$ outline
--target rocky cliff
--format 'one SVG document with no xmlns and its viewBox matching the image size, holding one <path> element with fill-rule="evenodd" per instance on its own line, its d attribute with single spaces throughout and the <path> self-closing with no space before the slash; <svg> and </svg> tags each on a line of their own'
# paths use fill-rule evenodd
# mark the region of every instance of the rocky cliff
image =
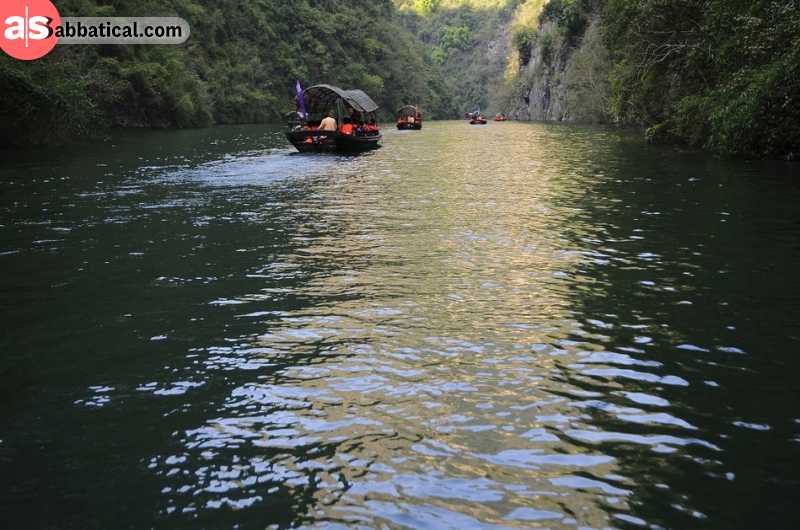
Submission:
<svg viewBox="0 0 800 530">
<path fill-rule="evenodd" d="M 576 32 L 570 33 L 553 21 L 545 20 L 540 23 L 535 33 L 518 44 L 518 55 L 519 65 L 510 115 L 514 119 L 529 120 L 579 122 L 607 122 L 608 73 L 611 65 L 601 34 L 601 21 L 596 17 L 590 19 Z"/>
</svg>

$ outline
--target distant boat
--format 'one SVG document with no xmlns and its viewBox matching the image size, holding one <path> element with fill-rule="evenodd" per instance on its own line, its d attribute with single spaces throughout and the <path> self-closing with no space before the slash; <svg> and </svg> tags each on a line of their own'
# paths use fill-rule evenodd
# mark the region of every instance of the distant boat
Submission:
<svg viewBox="0 0 800 530">
<path fill-rule="evenodd" d="M 298 111 L 287 115 L 289 129 L 286 133 L 286 137 L 299 152 L 361 152 L 379 148 L 382 137 L 375 121 L 375 112 L 379 107 L 365 92 L 356 89 L 346 90 L 331 85 L 319 84 L 308 88 L 302 92 L 298 89 Z M 327 116 L 336 118 L 337 130 L 319 130 L 320 122 Z M 345 118 L 349 118 L 349 123 L 345 123 Z"/>
<path fill-rule="evenodd" d="M 469 121 L 470 124 L 475 125 L 486 125 L 487 121 L 483 113 L 481 111 L 479 106 L 474 111 L 466 113 L 465 116 Z"/>
<path fill-rule="evenodd" d="M 402 130 L 421 130 L 422 126 L 422 115 L 418 104 L 415 106 L 411 105 L 407 105 L 400 108 L 397 112 L 397 129 Z"/>
<path fill-rule="evenodd" d="M 502 113 L 499 113 L 495 115 L 494 121 L 502 122 L 503 121 L 507 121 L 508 119 L 506 115 Z"/>
</svg>

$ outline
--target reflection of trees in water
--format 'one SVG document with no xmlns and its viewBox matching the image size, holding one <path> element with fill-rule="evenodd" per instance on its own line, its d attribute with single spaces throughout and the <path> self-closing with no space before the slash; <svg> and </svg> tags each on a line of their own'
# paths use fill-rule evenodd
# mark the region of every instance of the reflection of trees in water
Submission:
<svg viewBox="0 0 800 530">
<path fill-rule="evenodd" d="M 518 177 L 516 162 L 527 163 L 530 154 L 520 147 L 517 161 L 497 160 L 494 183 L 469 170 L 484 155 L 459 148 L 458 142 L 431 151 L 444 158 L 422 163 L 409 156 L 391 181 L 347 173 L 309 181 L 304 195 L 292 204 L 302 222 L 294 224 L 291 250 L 257 271 L 270 284 L 259 292 L 225 300 L 249 302 L 243 315 L 257 315 L 262 308 L 273 312 L 255 317 L 265 329 L 246 334 L 237 321 L 240 338 L 233 342 L 235 351 L 217 352 L 204 362 L 226 376 L 227 398 L 207 415 L 220 417 L 189 429 L 181 437 L 190 478 L 179 471 L 165 497 L 174 499 L 176 510 L 191 506 L 202 512 L 224 507 L 226 498 L 253 513 L 266 506 L 281 505 L 289 522 L 323 512 L 328 517 L 355 517 L 366 496 L 382 498 L 391 490 L 413 495 L 426 481 L 453 489 L 461 481 L 490 498 L 504 499 L 504 483 L 524 489 L 498 507 L 480 502 L 466 508 L 458 499 L 435 498 L 425 500 L 450 513 L 467 513 L 476 520 L 502 522 L 502 510 L 521 504 L 526 491 L 537 486 L 552 488 L 551 480 L 585 457 L 547 436 L 533 444 L 545 453 L 524 452 L 540 464 L 520 469 L 515 454 L 505 452 L 502 436 L 460 427 L 461 417 L 500 428 L 488 404 L 525 415 L 561 410 L 538 387 L 555 364 L 554 357 L 523 352 L 531 344 L 548 344 L 570 330 L 562 275 L 568 275 L 579 255 L 562 249 L 558 234 L 570 210 L 551 207 L 563 183 L 551 168 L 533 178 L 537 194 L 511 194 L 509 187 L 530 185 L 531 175 Z M 394 156 L 372 158 L 374 172 L 393 164 Z M 166 474 L 169 468 L 164 457 L 155 464 Z M 558 504 L 547 502 L 552 513 L 561 513 Z M 523 448 L 532 441 L 514 437 Z M 269 279 L 284 276 L 292 279 L 275 282 Z M 424 170 L 434 178 L 418 178 Z M 484 479 L 488 468 L 496 478 Z"/>
<path fill-rule="evenodd" d="M 603 349 L 617 354 L 615 362 L 599 370 L 588 365 L 576 373 L 573 367 L 561 366 L 561 375 L 570 385 L 596 395 L 597 405 L 586 409 L 598 436 L 573 441 L 617 457 L 619 472 L 633 481 L 631 513 L 648 522 L 667 526 L 692 527 L 712 521 L 713 527 L 736 526 L 759 510 L 735 478 L 761 469 L 761 457 L 746 446 L 747 432 L 732 425 L 743 418 L 779 417 L 780 399 L 767 406 L 769 392 L 754 400 L 752 391 L 729 393 L 726 388 L 750 389 L 763 377 L 773 387 L 791 386 L 784 374 L 751 356 L 780 334 L 783 313 L 778 307 L 762 308 L 759 337 L 750 336 L 755 301 L 760 293 L 781 291 L 766 277 L 754 281 L 751 272 L 758 261 L 775 252 L 775 242 L 766 245 L 753 220 L 764 215 L 758 204 L 759 191 L 746 179 L 734 180 L 728 176 L 741 172 L 734 164 L 690 153 L 682 154 L 669 150 L 631 150 L 622 142 L 604 144 L 614 148 L 598 159 L 600 170 L 583 176 L 594 191 L 576 204 L 584 230 L 567 230 L 566 236 L 585 253 L 576 274 L 594 280 L 590 288 L 572 290 L 574 311 L 580 316 L 583 333 L 604 335 Z M 786 445 L 777 439 L 769 445 L 774 454 L 785 454 Z M 767 481 L 781 480 L 787 473 L 774 470 Z M 743 498 L 740 508 L 731 509 L 730 498 Z"/>
<path fill-rule="evenodd" d="M 704 507 L 695 495 L 697 484 L 718 485 L 726 443 L 708 436 L 707 426 L 725 433 L 724 423 L 705 416 L 711 408 L 694 400 L 706 376 L 703 352 L 686 349 L 705 345 L 671 304 L 693 293 L 672 277 L 684 271 L 700 276 L 691 245 L 675 248 L 665 225 L 667 208 L 656 201 L 664 189 L 648 190 L 660 165 L 647 155 L 639 166 L 630 161 L 624 135 L 597 129 L 504 124 L 501 133 L 479 133 L 465 124 L 431 124 L 428 135 L 407 136 L 367 158 L 345 159 L 332 171 L 286 184 L 285 193 L 250 216 L 258 231 L 281 233 L 280 244 L 262 248 L 245 269 L 251 281 L 227 283 L 217 294 L 220 305 L 206 323 L 224 328 L 231 340 L 207 340 L 189 352 L 184 371 L 206 382 L 174 413 L 176 455 L 158 455 L 151 464 L 165 483 L 164 507 L 194 507 L 202 520 L 289 524 L 358 520 L 368 524 L 421 524 L 442 518 L 465 524 L 524 525 L 523 517 L 539 517 L 556 527 L 566 517 L 594 527 L 628 524 L 617 515 L 669 526 L 676 520 L 690 526 Z M 241 511 L 228 513 L 229 502 L 239 503 Z M 672 216 L 687 208 L 686 202 L 676 204 Z"/>
</svg>

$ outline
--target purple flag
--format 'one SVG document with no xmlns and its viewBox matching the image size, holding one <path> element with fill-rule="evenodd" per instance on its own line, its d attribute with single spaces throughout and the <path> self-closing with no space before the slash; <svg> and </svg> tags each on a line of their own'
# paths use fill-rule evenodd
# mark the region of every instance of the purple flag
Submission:
<svg viewBox="0 0 800 530">
<path fill-rule="evenodd" d="M 295 89 L 296 89 L 299 112 L 303 119 L 307 119 L 308 115 L 306 108 L 303 91 L 299 80 L 297 79 Z"/>
</svg>

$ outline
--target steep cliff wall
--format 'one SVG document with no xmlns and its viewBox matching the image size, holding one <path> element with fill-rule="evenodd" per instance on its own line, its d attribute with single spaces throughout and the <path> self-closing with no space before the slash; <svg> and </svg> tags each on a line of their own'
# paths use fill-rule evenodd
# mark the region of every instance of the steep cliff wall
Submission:
<svg viewBox="0 0 800 530">
<path fill-rule="evenodd" d="M 578 32 L 567 32 L 561 25 L 549 20 L 542 21 L 535 32 L 527 39 L 519 43 L 518 55 L 519 67 L 512 98 L 510 115 L 513 119 L 596 123 L 607 121 L 608 77 L 611 65 L 601 34 L 601 20 L 596 16 L 588 19 Z"/>
<path fill-rule="evenodd" d="M 731 154 L 793 158 L 800 149 L 800 11 L 797 2 L 732 2 L 725 0 L 658 2 L 636 2 L 624 0 L 526 0 L 530 15 L 514 27 L 512 56 L 507 73 L 505 106 L 516 119 L 579 122 L 607 122 L 644 127 L 650 142 L 677 142 Z"/>
<path fill-rule="evenodd" d="M 561 121 L 565 119 L 565 90 L 563 82 L 563 75 L 570 56 L 569 48 L 563 45 L 554 48 L 555 24 L 549 21 L 540 25 L 535 38 L 521 46 L 519 56 L 519 68 L 517 93 L 511 103 L 515 105 L 510 115 L 513 119 L 528 120 Z"/>
</svg>

